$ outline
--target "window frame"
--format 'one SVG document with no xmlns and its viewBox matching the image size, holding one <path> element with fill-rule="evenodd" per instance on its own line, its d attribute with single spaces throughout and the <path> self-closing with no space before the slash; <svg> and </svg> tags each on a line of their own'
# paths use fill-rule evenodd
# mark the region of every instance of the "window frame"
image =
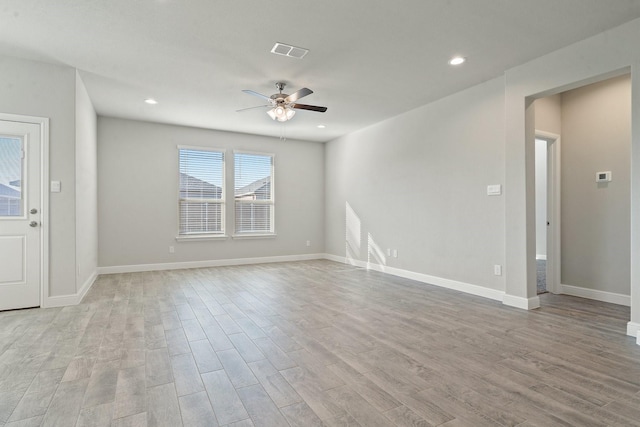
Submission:
<svg viewBox="0 0 640 427">
<path fill-rule="evenodd" d="M 239 239 L 272 238 L 277 236 L 275 225 L 275 153 L 241 150 L 233 150 L 233 215 L 234 221 L 232 239 Z M 271 196 L 270 200 L 260 200 L 242 201 L 236 200 L 235 192 L 236 178 L 236 155 L 249 155 L 271 157 L 270 186 L 270 190 Z M 256 231 L 238 232 L 237 229 L 238 224 L 236 216 L 236 208 L 238 203 L 242 204 L 246 204 L 250 203 L 270 206 L 270 231 Z"/>
<path fill-rule="evenodd" d="M 227 231 L 227 218 L 226 211 L 227 207 L 226 198 L 227 190 L 226 192 L 227 181 L 226 170 L 227 156 L 226 149 L 214 147 L 186 145 L 177 145 L 177 164 L 178 168 L 177 173 L 177 201 L 176 205 L 177 211 L 177 230 L 176 241 L 203 240 L 223 240 L 228 238 Z M 198 232 L 182 234 L 180 229 L 181 219 L 181 203 L 186 200 L 181 197 L 180 181 L 181 167 L 180 151 L 182 150 L 213 152 L 222 154 L 222 176 L 221 195 L 221 199 L 192 199 L 195 201 L 207 201 L 220 204 L 221 222 L 221 231 L 217 232 Z"/>
</svg>

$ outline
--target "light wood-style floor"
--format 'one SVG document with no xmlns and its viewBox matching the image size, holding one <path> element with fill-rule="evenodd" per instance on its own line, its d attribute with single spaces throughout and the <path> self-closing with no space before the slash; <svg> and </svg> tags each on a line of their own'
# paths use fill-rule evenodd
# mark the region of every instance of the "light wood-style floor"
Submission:
<svg viewBox="0 0 640 427">
<path fill-rule="evenodd" d="M 56 309 L 37 309 L 0 313 L 0 426 L 289 426 L 531 426 L 536 425 L 617 426 L 640 425 L 640 347 L 625 334 L 629 308 L 570 297 L 543 295 L 543 308 L 528 312 L 505 307 L 501 303 L 327 261 L 304 262 L 100 276 L 81 305 Z"/>
</svg>

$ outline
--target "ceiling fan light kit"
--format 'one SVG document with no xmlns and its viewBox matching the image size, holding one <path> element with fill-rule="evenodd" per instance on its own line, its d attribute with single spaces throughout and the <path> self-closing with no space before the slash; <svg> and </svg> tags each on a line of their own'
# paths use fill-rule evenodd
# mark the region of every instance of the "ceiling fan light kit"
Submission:
<svg viewBox="0 0 640 427">
<path fill-rule="evenodd" d="M 269 97 L 251 90 L 242 90 L 246 93 L 264 99 L 270 103 L 264 106 L 272 108 L 266 112 L 274 121 L 285 122 L 291 119 L 296 113 L 295 109 L 301 109 L 319 112 L 326 112 L 327 107 L 316 106 L 296 103 L 297 100 L 314 92 L 307 88 L 303 88 L 292 94 L 288 95 L 282 92 L 286 84 L 282 82 L 277 82 L 276 87 L 279 91 L 279 93 L 274 94 Z M 247 109 L 238 110 L 242 111 Z M 250 109 L 255 107 L 250 107 Z"/>
<path fill-rule="evenodd" d="M 277 106 L 266 112 L 272 119 L 272 120 L 276 120 L 280 122 L 284 122 L 290 120 L 295 114 L 294 110 L 290 108 L 279 106 Z"/>
</svg>

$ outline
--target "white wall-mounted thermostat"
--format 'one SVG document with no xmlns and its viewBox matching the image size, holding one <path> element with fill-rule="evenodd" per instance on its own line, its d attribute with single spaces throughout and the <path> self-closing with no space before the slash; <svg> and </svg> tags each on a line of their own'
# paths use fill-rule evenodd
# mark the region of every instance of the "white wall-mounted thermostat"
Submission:
<svg viewBox="0 0 640 427">
<path fill-rule="evenodd" d="M 597 172 L 596 175 L 596 182 L 600 183 L 601 182 L 609 182 L 612 180 L 611 177 L 611 171 L 606 171 L 602 172 Z"/>
</svg>

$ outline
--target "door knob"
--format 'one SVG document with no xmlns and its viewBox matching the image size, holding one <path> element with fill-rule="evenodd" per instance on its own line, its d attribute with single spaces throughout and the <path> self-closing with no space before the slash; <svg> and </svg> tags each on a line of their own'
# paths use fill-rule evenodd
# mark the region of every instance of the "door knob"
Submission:
<svg viewBox="0 0 640 427">
<path fill-rule="evenodd" d="M 38 222 L 36 221 L 31 221 L 29 224 L 30 227 L 36 227 L 38 226 Z"/>
</svg>

